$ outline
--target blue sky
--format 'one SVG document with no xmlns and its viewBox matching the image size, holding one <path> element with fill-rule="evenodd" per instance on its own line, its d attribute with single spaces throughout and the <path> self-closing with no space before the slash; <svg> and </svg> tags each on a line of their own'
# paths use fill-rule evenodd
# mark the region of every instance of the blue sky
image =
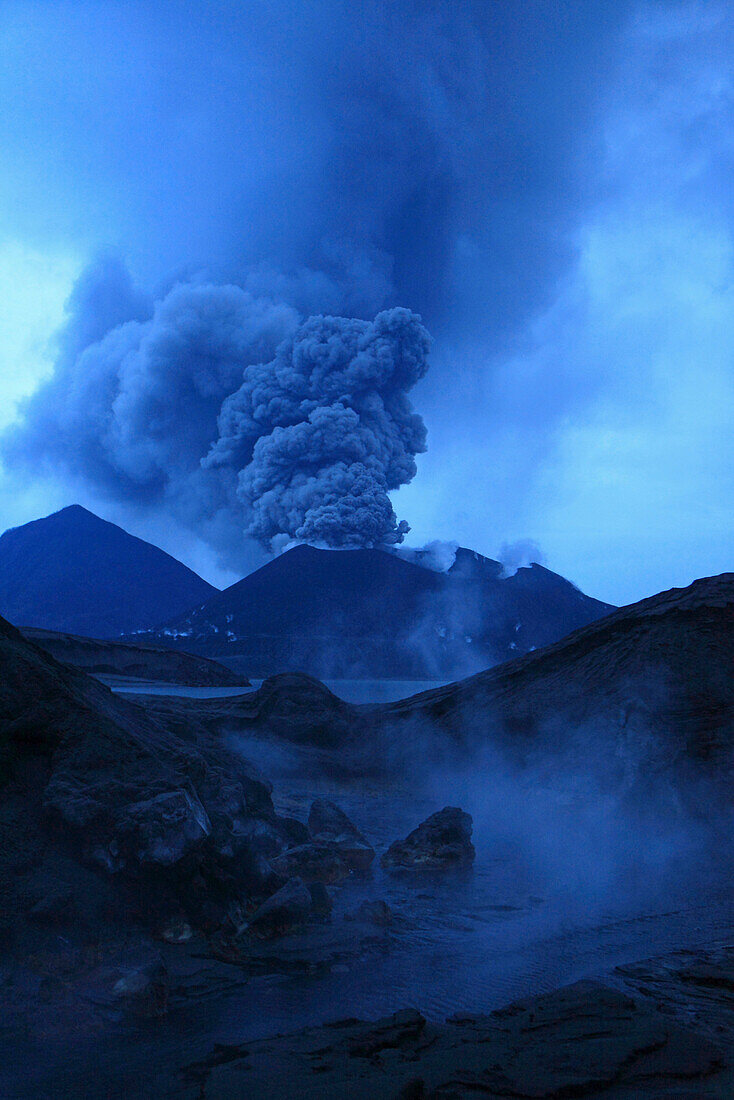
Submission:
<svg viewBox="0 0 734 1100">
<path fill-rule="evenodd" d="M 48 382 L 70 345 L 53 337 L 68 320 L 65 306 L 76 280 L 103 256 L 131 274 L 107 286 L 108 327 L 137 315 L 179 283 L 235 284 L 299 316 L 322 312 L 366 318 L 397 304 L 419 312 L 434 338 L 430 369 L 410 395 L 428 428 L 428 451 L 418 457 L 418 475 L 392 496 L 397 513 L 411 523 L 410 543 L 453 539 L 493 556 L 505 542 L 533 538 L 550 566 L 598 597 L 621 603 L 732 567 L 734 245 L 734 15 L 728 3 L 405 2 L 217 3 L 5 2 L 0 8 L 0 429 L 20 432 L 25 461 L 7 460 L 0 479 L 0 528 L 16 524 L 76 500 L 162 545 L 220 583 L 263 561 L 263 551 L 245 538 L 236 548 L 215 519 L 199 524 L 180 502 L 120 491 L 67 453 L 46 454 L 37 433 L 22 433 L 23 396 L 59 402 Z"/>
</svg>

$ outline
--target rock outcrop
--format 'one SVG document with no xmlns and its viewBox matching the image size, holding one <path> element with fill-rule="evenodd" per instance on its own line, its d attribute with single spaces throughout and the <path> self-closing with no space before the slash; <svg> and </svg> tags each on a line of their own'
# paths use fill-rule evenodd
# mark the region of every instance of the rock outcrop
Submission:
<svg viewBox="0 0 734 1100">
<path fill-rule="evenodd" d="M 25 628 L 21 631 L 28 640 L 50 653 L 56 660 L 101 677 L 123 677 L 193 686 L 232 687 L 246 687 L 250 685 L 246 677 L 237 674 L 215 661 L 176 650 L 103 640 L 36 628 Z"/>
<path fill-rule="evenodd" d="M 457 683 L 375 709 L 373 715 L 389 743 L 420 745 L 427 730 L 440 744 L 456 746 L 458 750 L 490 747 L 514 766 L 525 767 L 534 761 L 553 760 L 555 768 L 570 772 L 578 768 L 601 776 L 607 789 L 630 793 L 642 805 L 668 796 L 671 810 L 677 805 L 698 816 L 719 815 L 722 802 L 730 806 L 734 782 L 734 573 L 698 580 L 685 589 L 673 589 L 624 608 L 574 632 L 557 643 Z"/>
<path fill-rule="evenodd" d="M 308 821 L 308 829 L 315 843 L 329 846 L 337 851 L 347 864 L 351 870 L 363 872 L 368 871 L 375 855 L 375 851 L 363 835 L 340 808 L 332 802 L 324 799 L 317 799 L 311 806 Z"/>
<path fill-rule="evenodd" d="M 588 980 L 510 1005 L 488 1015 L 456 1015 L 442 1024 L 429 1022 L 420 1012 L 410 1008 L 373 1022 L 347 1020 L 267 1040 L 217 1047 L 210 1056 L 188 1067 L 181 1074 L 181 1100 L 204 1100 L 237 1095 L 244 1079 L 250 1094 L 285 1100 L 297 1095 L 304 1100 L 334 1100 L 346 1096 L 360 1100 L 382 1097 L 409 1100 L 472 1100 L 476 1096 L 556 1100 L 568 1096 L 593 1100 L 658 1100 L 662 1097 L 721 1100 L 732 1095 L 734 1060 L 731 1001 L 724 986 L 711 985 L 713 975 L 730 982 L 730 960 L 723 970 L 715 960 L 709 965 L 708 985 L 676 979 L 672 974 L 651 993 L 631 996 L 625 987 Z M 713 1035 L 690 1013 L 690 997 L 703 994 L 720 1024 Z M 671 993 L 681 1012 L 671 1014 Z"/>
<path fill-rule="evenodd" d="M 312 894 L 300 878 L 293 878 L 261 905 L 253 915 L 245 930 L 249 934 L 264 938 L 286 934 L 304 924 L 311 914 L 312 904 Z"/>
<path fill-rule="evenodd" d="M 69 924 L 75 912 L 82 924 L 103 926 L 110 915 L 156 923 L 176 913 L 200 928 L 217 926 L 233 900 L 245 894 L 265 898 L 272 890 L 273 873 L 268 862 L 292 842 L 273 809 L 270 784 L 253 768 L 195 722 L 175 731 L 83 674 L 61 664 L 23 638 L 16 629 L 0 619 L 0 889 L 4 930 L 23 927 L 27 917 L 39 924 Z"/>
<path fill-rule="evenodd" d="M 458 808 L 447 807 L 425 820 L 404 839 L 393 843 L 381 858 L 382 866 L 394 870 L 401 869 L 437 871 L 470 866 L 475 857 L 475 850 L 471 842 L 472 820 L 470 815 Z"/>
</svg>

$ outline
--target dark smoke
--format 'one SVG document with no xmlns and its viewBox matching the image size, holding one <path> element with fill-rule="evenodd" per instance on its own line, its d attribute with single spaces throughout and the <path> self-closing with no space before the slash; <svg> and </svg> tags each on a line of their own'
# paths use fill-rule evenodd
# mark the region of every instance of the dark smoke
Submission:
<svg viewBox="0 0 734 1100">
<path fill-rule="evenodd" d="M 400 542 L 408 524 L 397 522 L 387 493 L 415 476 L 415 454 L 425 449 L 425 428 L 405 395 L 426 371 L 429 337 L 416 316 L 403 309 L 384 311 L 373 322 L 316 316 L 303 323 L 294 307 L 236 286 L 189 282 L 173 286 L 154 304 L 136 291 L 123 264 L 106 256 L 82 276 L 69 303 L 69 322 L 60 336 L 55 375 L 26 403 L 23 422 L 6 435 L 3 446 L 6 462 L 34 473 L 69 474 L 114 500 L 161 509 L 206 536 L 222 550 L 242 544 L 246 533 L 267 545 L 274 536 L 318 541 L 335 546 Z"/>
<path fill-rule="evenodd" d="M 295 539 L 322 542 L 330 546 L 367 546 L 400 543 L 409 528 L 405 520 L 398 523 L 387 493 L 412 479 L 416 472 L 415 454 L 425 450 L 425 426 L 408 401 L 407 392 L 425 373 L 430 340 L 418 317 L 403 308 L 381 312 L 372 323 L 333 317 L 312 317 L 278 349 L 273 362 L 247 367 L 241 387 L 224 402 L 219 422 L 220 437 L 203 464 L 207 467 L 239 468 L 238 495 L 250 514 L 248 532 L 265 543 L 284 533 Z"/>
</svg>

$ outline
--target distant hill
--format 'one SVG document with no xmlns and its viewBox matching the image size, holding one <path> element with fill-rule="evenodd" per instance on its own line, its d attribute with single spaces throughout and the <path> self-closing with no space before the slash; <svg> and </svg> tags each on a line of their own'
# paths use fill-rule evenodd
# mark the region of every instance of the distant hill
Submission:
<svg viewBox="0 0 734 1100">
<path fill-rule="evenodd" d="M 104 638 L 152 627 L 209 599 L 219 591 L 168 554 L 75 504 L 47 517 L 7 531 L 0 538 L 0 614 L 21 625 Z"/>
<path fill-rule="evenodd" d="M 22 634 L 29 641 L 49 653 L 58 661 L 99 677 L 117 677 L 132 678 L 197 687 L 249 687 L 247 678 L 212 660 L 196 655 L 161 647 L 142 646 L 110 640 L 93 639 L 65 633 L 30 627 L 23 629 Z"/>
<path fill-rule="evenodd" d="M 358 676 L 440 678 L 463 676 L 556 640 L 568 632 L 608 613 L 613 608 L 585 595 L 565 579 L 537 565 L 519 570 L 514 576 L 504 578 L 501 564 L 461 548 L 448 572 L 441 573 L 380 549 L 329 551 L 302 545 L 287 551 L 247 577 L 209 599 L 203 606 L 171 619 L 164 627 L 145 636 L 147 641 L 166 644 L 218 658 L 254 676 L 297 670 L 325 678 Z"/>
</svg>

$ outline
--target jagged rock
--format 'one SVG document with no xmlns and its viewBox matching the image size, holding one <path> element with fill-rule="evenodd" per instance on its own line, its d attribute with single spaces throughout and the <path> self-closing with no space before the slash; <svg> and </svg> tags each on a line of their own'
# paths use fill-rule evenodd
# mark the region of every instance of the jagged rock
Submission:
<svg viewBox="0 0 734 1100">
<path fill-rule="evenodd" d="M 363 835 L 340 808 L 334 803 L 324 799 L 318 799 L 313 802 L 308 819 L 308 830 L 315 843 L 330 845 L 337 849 L 352 870 L 367 872 L 375 856 L 374 850 Z"/>
<path fill-rule="evenodd" d="M 302 822 L 295 818 L 288 816 L 278 816 L 276 821 L 281 832 L 286 838 L 290 845 L 297 846 L 307 843 L 310 839 L 309 829 Z"/>
<path fill-rule="evenodd" d="M 403 840 L 394 842 L 380 860 L 387 869 L 401 869 L 440 870 L 470 865 L 475 857 L 475 851 L 471 842 L 472 820 L 470 815 L 456 807 L 447 807 L 428 818 Z"/>
<path fill-rule="evenodd" d="M 142 864 L 153 863 L 169 866 L 176 863 L 210 834 L 211 826 L 208 817 L 198 798 L 183 789 L 161 794 L 153 798 L 134 803 L 124 808 L 120 815 L 119 832 L 125 843 L 131 850 L 132 857 Z"/>
<path fill-rule="evenodd" d="M 140 706 L 115 695 L 92 678 L 59 663 L 0 618 L 0 811 L 14 843 L 0 845 L 0 882 L 6 895 L 7 934 L 28 920 L 32 906 L 40 906 L 31 919 L 69 925 L 80 921 L 104 934 L 111 913 L 120 913 L 158 929 L 175 912 L 193 927 L 214 931 L 232 901 L 244 895 L 266 897 L 286 881 L 275 876 L 269 862 L 289 843 L 289 832 L 280 825 L 272 804 L 270 784 L 254 768 L 188 715 L 164 721 L 151 716 Z M 48 889 L 37 881 L 41 862 L 48 882 L 66 882 L 76 908 L 41 902 Z"/>
<path fill-rule="evenodd" d="M 294 878 L 263 903 L 251 918 L 246 930 L 250 934 L 260 937 L 268 937 L 284 934 L 305 923 L 311 911 L 312 901 L 310 891 L 300 878 Z"/>
<path fill-rule="evenodd" d="M 270 862 L 275 873 L 286 878 L 297 876 L 307 883 L 320 882 L 330 884 L 336 883 L 348 877 L 351 868 L 347 860 L 336 848 L 326 844 L 308 843 L 288 850 Z"/>
<path fill-rule="evenodd" d="M 173 918 L 163 925 L 160 932 L 161 938 L 166 942 L 173 944 L 180 944 L 188 942 L 193 937 L 193 932 L 189 923 L 182 918 Z"/>
<path fill-rule="evenodd" d="M 78 916 L 77 906 L 71 889 L 67 887 L 53 889 L 33 905 L 28 912 L 28 918 L 38 924 L 51 926 L 72 921 Z"/>
<path fill-rule="evenodd" d="M 285 1036 L 229 1047 L 224 1058 L 217 1047 L 208 1058 L 190 1067 L 185 1075 L 192 1085 L 185 1098 L 208 1100 L 239 1094 L 244 1075 L 250 1095 L 266 1095 L 273 1100 L 290 1100 L 298 1080 L 297 1095 L 305 1100 L 341 1100 L 344 1096 L 444 1100 L 465 1100 L 477 1096 L 557 1100 L 561 1097 L 630 1097 L 658 1100 L 661 1096 L 722 1098 L 731 1095 L 731 1072 L 719 1046 L 695 1031 L 682 1028 L 652 1005 L 639 1002 L 615 989 L 591 982 L 582 983 L 517 1003 L 486 1016 L 464 1015 L 440 1024 L 429 1022 L 417 1010 L 405 1010 L 371 1023 L 349 1019 Z"/>
</svg>

